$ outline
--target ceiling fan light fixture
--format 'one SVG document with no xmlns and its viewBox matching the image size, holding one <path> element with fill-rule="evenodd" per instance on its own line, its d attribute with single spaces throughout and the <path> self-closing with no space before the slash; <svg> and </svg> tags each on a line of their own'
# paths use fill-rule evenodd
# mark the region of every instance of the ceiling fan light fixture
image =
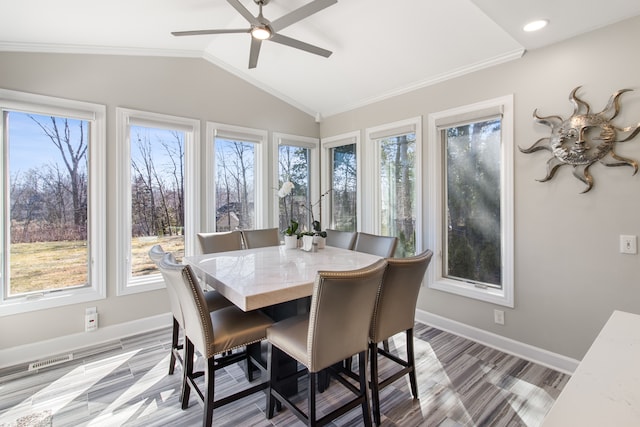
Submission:
<svg viewBox="0 0 640 427">
<path fill-rule="evenodd" d="M 270 38 L 272 34 L 270 29 L 266 26 L 254 26 L 251 30 L 251 34 L 253 38 L 260 40 L 265 40 Z"/>
</svg>

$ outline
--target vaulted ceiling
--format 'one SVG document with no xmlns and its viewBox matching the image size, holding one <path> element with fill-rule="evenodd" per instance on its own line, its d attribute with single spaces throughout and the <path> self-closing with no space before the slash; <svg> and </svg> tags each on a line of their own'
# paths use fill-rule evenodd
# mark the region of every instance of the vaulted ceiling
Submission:
<svg viewBox="0 0 640 427">
<path fill-rule="evenodd" d="M 271 93 L 312 115 L 327 116 L 452 77 L 521 57 L 526 51 L 560 41 L 640 14 L 640 0 L 445 0 L 342 0 L 282 30 L 281 34 L 330 50 L 334 54 L 326 58 L 273 42 L 263 42 L 256 69 L 248 69 L 250 34 L 228 34 L 174 37 L 172 31 L 203 29 L 247 28 L 249 23 L 225 0 L 55 0 L 0 0 L 0 51 L 60 52 L 201 57 Z M 270 0 L 263 10 L 264 15 L 272 21 L 306 4 L 312 0 Z M 541 18 L 549 20 L 549 25 L 539 33 L 523 33 L 522 26 L 528 21 Z M 256 16 L 259 8 L 253 0 L 239 1 Z"/>
</svg>

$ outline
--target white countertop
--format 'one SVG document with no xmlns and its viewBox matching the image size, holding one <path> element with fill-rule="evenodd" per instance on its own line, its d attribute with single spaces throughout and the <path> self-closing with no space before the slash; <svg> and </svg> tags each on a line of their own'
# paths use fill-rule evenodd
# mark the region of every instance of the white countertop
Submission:
<svg viewBox="0 0 640 427">
<path fill-rule="evenodd" d="M 543 427 L 570 427 L 575 426 L 586 427 L 590 426 L 597 427 L 609 426 L 622 427 L 640 427 L 640 315 L 618 311 L 614 311 L 552 407 L 543 423 Z"/>
<path fill-rule="evenodd" d="M 183 262 L 190 264 L 198 276 L 204 276 L 206 282 L 243 310 L 248 311 L 312 295 L 313 284 L 318 271 L 344 271 L 367 267 L 382 258 L 374 255 L 327 246 L 315 252 L 308 252 L 297 249 L 286 249 L 282 246 L 260 248 L 184 257 Z"/>
</svg>

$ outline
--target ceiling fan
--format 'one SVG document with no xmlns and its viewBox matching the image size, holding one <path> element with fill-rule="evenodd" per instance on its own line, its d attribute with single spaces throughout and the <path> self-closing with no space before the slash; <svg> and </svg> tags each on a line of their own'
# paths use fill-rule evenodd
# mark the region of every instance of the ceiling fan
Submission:
<svg viewBox="0 0 640 427">
<path fill-rule="evenodd" d="M 212 34 L 251 33 L 251 43 L 249 63 L 249 69 L 256 68 L 262 41 L 267 40 L 306 51 L 324 57 L 329 57 L 333 52 L 277 33 L 281 30 L 299 21 L 336 3 L 338 0 L 315 0 L 273 21 L 268 20 L 263 16 L 262 7 L 267 5 L 271 0 L 253 0 L 259 7 L 259 12 L 257 16 L 253 16 L 248 9 L 243 6 L 239 0 L 226 0 L 233 7 L 250 23 L 250 28 L 240 29 L 218 29 L 185 31 L 171 32 L 175 36 L 206 35 Z"/>
</svg>

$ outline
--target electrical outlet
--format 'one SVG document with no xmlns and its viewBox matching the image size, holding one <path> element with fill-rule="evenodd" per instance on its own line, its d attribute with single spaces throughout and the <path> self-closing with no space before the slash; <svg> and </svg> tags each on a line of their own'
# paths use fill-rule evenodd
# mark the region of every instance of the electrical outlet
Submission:
<svg viewBox="0 0 640 427">
<path fill-rule="evenodd" d="M 502 310 L 494 309 L 494 322 L 497 324 L 504 325 L 505 318 L 504 317 L 504 311 Z"/>
<path fill-rule="evenodd" d="M 98 315 L 96 307 L 89 307 L 91 308 L 86 308 L 85 313 L 85 331 L 88 332 L 94 331 L 98 329 Z"/>
<path fill-rule="evenodd" d="M 637 236 L 633 235 L 620 235 L 620 253 L 627 254 L 637 254 Z"/>
</svg>

